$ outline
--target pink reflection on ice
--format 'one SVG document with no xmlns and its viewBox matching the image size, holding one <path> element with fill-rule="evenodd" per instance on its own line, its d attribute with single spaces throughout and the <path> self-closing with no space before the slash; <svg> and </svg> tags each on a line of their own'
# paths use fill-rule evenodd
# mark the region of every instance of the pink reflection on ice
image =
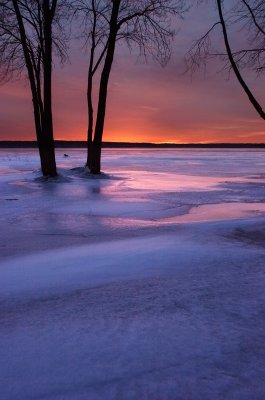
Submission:
<svg viewBox="0 0 265 400">
<path fill-rule="evenodd" d="M 126 171 L 125 173 L 128 179 L 124 183 L 124 187 L 137 190 L 160 191 L 194 191 L 198 190 L 203 191 L 207 191 L 211 188 L 215 187 L 215 190 L 223 190 L 223 188 L 217 186 L 221 183 L 226 183 L 229 179 L 229 183 L 248 182 L 252 181 L 255 182 L 255 178 L 235 177 L 226 177 L 208 176 L 186 175 L 171 173 L 153 173 L 141 171 L 141 173 L 133 171 Z"/>
<path fill-rule="evenodd" d="M 151 219 L 127 218 L 104 218 L 104 224 L 116 227 L 148 227 L 166 225 L 192 223 L 200 222 L 221 221 L 244 218 L 253 217 L 265 214 L 265 203 L 220 203 L 218 204 L 210 204 L 191 207 L 189 212 L 183 215 L 179 215 L 171 217 Z"/>
<path fill-rule="evenodd" d="M 219 204 L 214 204 L 202 205 L 192 208 L 189 213 L 181 216 L 174 217 L 174 222 L 181 223 L 201 222 L 208 221 L 215 221 L 236 219 L 249 217 L 252 216 L 252 217 L 261 213 L 265 213 L 265 203 L 221 203 Z"/>
</svg>

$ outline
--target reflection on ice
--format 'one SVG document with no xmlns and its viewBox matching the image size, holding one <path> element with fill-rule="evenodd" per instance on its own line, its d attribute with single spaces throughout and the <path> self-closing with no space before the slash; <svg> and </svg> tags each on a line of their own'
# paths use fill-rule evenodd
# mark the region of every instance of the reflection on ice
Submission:
<svg viewBox="0 0 265 400">
<path fill-rule="evenodd" d="M 12 245 L 14 236 L 18 234 L 18 243 L 22 243 L 24 237 L 31 237 L 27 244 L 23 243 L 23 248 L 40 248 L 54 246 L 58 243 L 71 245 L 70 239 L 66 242 L 66 237 L 91 238 L 95 241 L 115 235 L 129 235 L 136 232 L 141 236 L 143 228 L 149 229 L 188 223 L 253 217 L 265 212 L 264 208 L 265 188 L 264 181 L 265 159 L 263 150 L 168 150 L 112 149 L 103 151 L 103 167 L 106 173 L 103 180 L 91 178 L 82 166 L 84 162 L 84 150 L 68 149 L 69 157 L 65 158 L 63 150 L 57 150 L 60 177 L 47 181 L 35 178 L 40 175 L 34 172 L 38 167 L 38 158 L 35 150 L 0 150 L 1 215 L 0 220 L 4 235 L 2 244 L 4 253 L 10 256 L 10 246 L 19 252 L 19 246 Z M 13 203 L 5 199 L 19 199 Z M 53 241 L 49 237 L 63 238 Z"/>
<path fill-rule="evenodd" d="M 188 214 L 187 214 L 174 218 L 174 222 L 182 223 L 193 222 L 215 221 L 222 220 L 229 220 L 234 219 L 251 217 L 259 215 L 265 214 L 265 203 L 221 203 L 219 204 L 213 204 L 201 205 L 197 207 L 193 207 Z"/>
<path fill-rule="evenodd" d="M 222 190 L 217 187 L 221 180 L 220 177 L 208 176 L 184 175 L 177 172 L 173 173 L 160 173 L 156 172 L 151 174 L 146 172 L 141 172 L 139 177 L 139 173 L 134 171 L 126 171 L 125 174 L 131 178 L 126 181 L 125 186 L 134 189 L 154 191 L 164 191 L 168 192 L 177 191 L 194 191 L 196 190 L 207 191 L 212 188 L 216 188 L 216 190 Z M 230 178 L 230 182 L 235 182 L 242 181 L 242 178 Z"/>
<path fill-rule="evenodd" d="M 193 207 L 183 207 L 178 210 L 179 214 L 172 217 L 148 218 L 147 214 L 143 219 L 139 219 L 139 217 L 133 219 L 129 218 L 104 218 L 104 224 L 114 227 L 116 226 L 123 227 L 121 226 L 132 227 L 163 226 L 167 225 L 192 223 L 228 220 L 253 217 L 260 215 L 261 216 L 265 216 L 265 203 L 221 203 L 217 204 L 213 204 L 201 205 Z"/>
</svg>

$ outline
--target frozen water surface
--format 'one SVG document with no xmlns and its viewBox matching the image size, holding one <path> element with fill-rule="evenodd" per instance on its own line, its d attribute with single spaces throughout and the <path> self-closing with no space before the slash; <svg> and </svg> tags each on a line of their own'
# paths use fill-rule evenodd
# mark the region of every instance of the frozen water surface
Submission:
<svg viewBox="0 0 265 400">
<path fill-rule="evenodd" d="M 265 318 L 265 154 L 263 150 L 187 150 L 113 149 L 103 151 L 103 168 L 106 174 L 100 179 L 92 178 L 79 168 L 85 160 L 85 150 L 57 150 L 60 178 L 46 181 L 39 177 L 38 156 L 34 150 L 0 150 L 1 255 L 0 276 L 0 368 L 1 400 L 29 400 L 33 399 L 66 400 L 144 399 L 161 400 L 250 400 L 264 400 L 265 396 Z"/>
</svg>

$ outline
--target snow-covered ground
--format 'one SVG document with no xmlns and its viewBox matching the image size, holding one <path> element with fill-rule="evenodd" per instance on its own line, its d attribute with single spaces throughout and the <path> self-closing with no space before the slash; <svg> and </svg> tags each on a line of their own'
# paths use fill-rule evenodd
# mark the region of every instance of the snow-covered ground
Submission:
<svg viewBox="0 0 265 400">
<path fill-rule="evenodd" d="M 85 158 L 85 151 L 68 149 L 57 151 L 60 178 L 46 182 L 38 176 L 38 155 L 32 150 L 0 150 L 1 255 L 0 276 L 0 400 L 113 400 L 224 400 L 264 400 L 265 396 L 265 174 L 265 150 L 187 150 L 113 149 L 103 151 L 103 168 L 106 173 L 101 179 L 91 178 L 79 169 Z"/>
</svg>

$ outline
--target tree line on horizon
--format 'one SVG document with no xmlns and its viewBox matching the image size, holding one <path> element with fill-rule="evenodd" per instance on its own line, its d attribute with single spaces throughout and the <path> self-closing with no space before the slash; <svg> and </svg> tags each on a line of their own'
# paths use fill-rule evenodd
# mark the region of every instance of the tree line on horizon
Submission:
<svg viewBox="0 0 265 400">
<path fill-rule="evenodd" d="M 173 28 L 176 24 L 175 20 L 182 19 L 192 6 L 192 2 L 180 0 L 87 0 L 0 0 L 0 78 L 3 83 L 18 76 L 25 71 L 28 79 L 32 97 L 34 120 L 42 172 L 44 176 L 53 177 L 57 175 L 53 126 L 52 89 L 52 79 L 53 59 L 57 56 L 62 63 L 68 58 L 68 45 L 71 37 L 78 37 L 87 47 L 88 54 L 87 77 L 87 113 L 88 117 L 86 166 L 91 174 L 101 174 L 101 152 L 107 103 L 108 85 L 118 42 L 124 42 L 129 48 L 136 47 L 141 55 L 145 57 L 151 56 L 163 66 L 167 64 L 171 56 L 172 40 L 176 33 Z M 265 114 L 258 100 L 244 78 L 242 71 L 247 68 L 253 70 L 260 76 L 265 70 L 264 56 L 265 52 L 265 0 L 233 0 L 232 4 L 226 0 L 210 0 L 215 6 L 216 20 L 203 36 L 195 41 L 187 53 L 186 60 L 187 69 L 193 73 L 198 68 L 205 65 L 210 58 L 219 57 L 224 63 L 225 68 L 232 71 L 251 103 L 261 118 L 265 120 Z M 223 44 L 221 51 L 214 47 L 214 31 L 219 28 Z M 95 77 L 100 81 L 97 95 L 98 101 L 96 109 L 93 100 Z M 234 37 L 237 31 L 245 40 L 233 49 Z M 199 5 L 206 7 L 207 0 L 198 0 Z"/>
</svg>

